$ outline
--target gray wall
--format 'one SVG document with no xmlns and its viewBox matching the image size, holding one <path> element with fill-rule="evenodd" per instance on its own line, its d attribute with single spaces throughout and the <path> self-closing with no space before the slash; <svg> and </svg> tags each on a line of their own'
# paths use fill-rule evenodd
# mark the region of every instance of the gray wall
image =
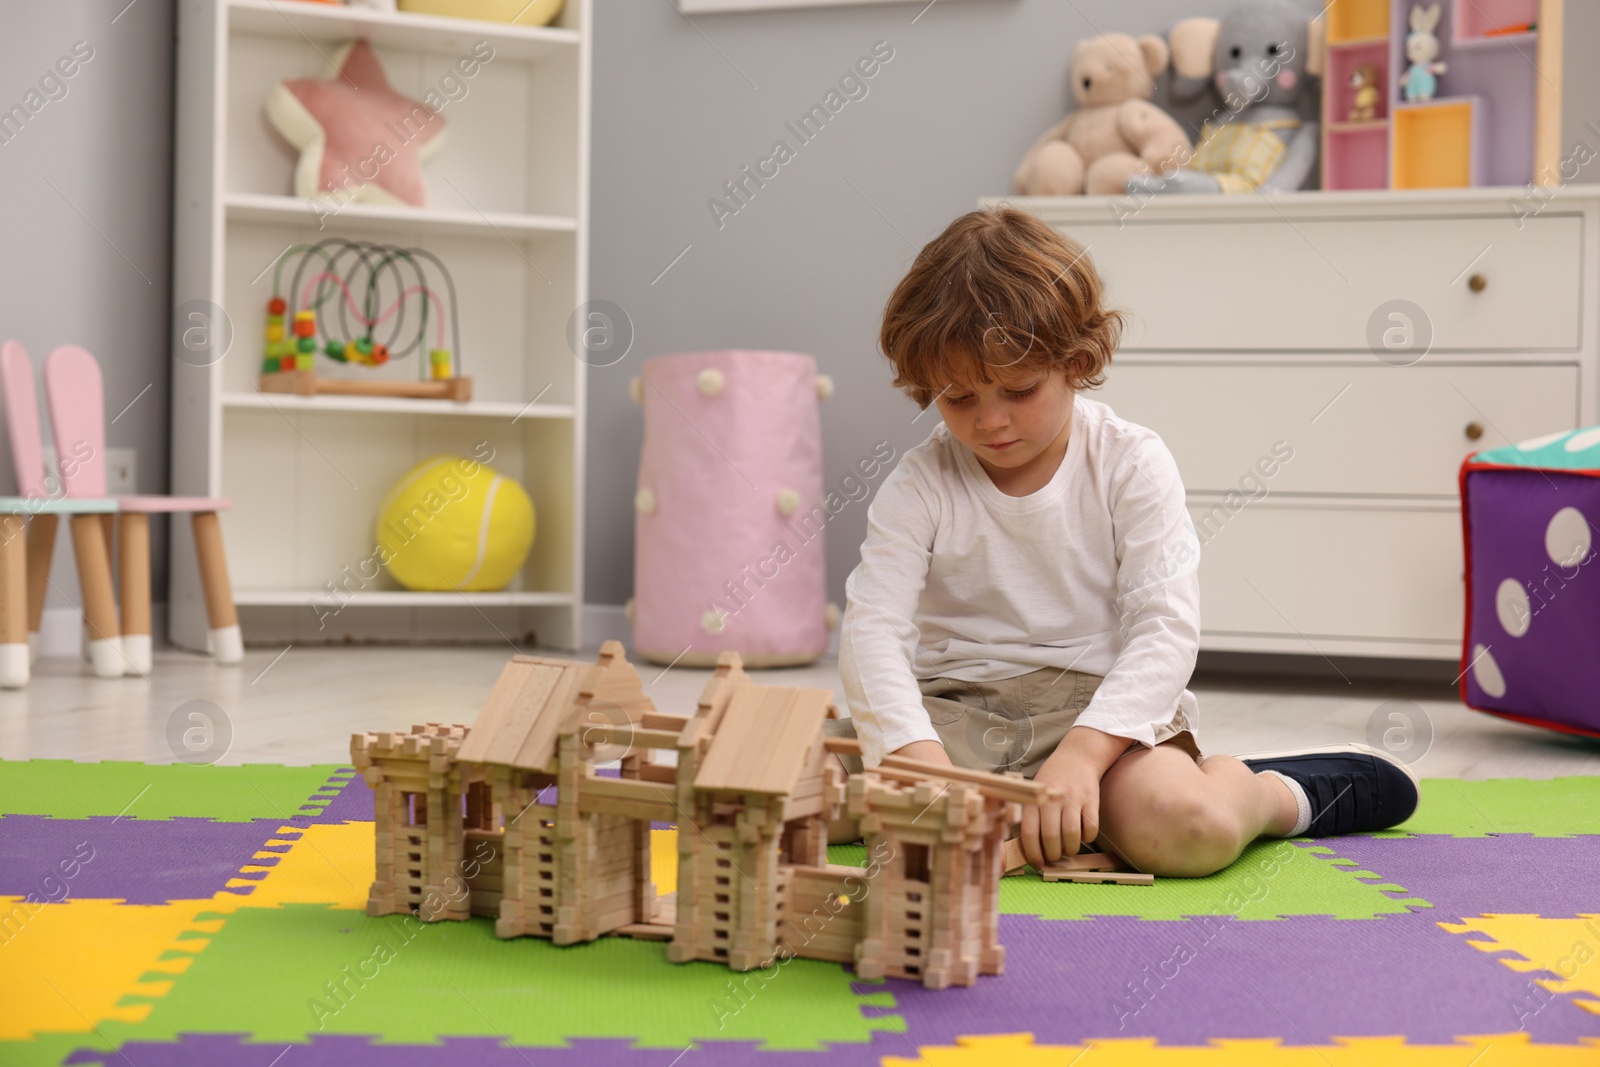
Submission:
<svg viewBox="0 0 1600 1067">
<path fill-rule="evenodd" d="M 168 0 L 101 2 L 74 0 L 45 4 L 8 0 L 0 17 L 0 110 L 24 103 L 26 96 L 80 40 L 94 52 L 53 94 L 19 131 L 8 127 L 0 153 L 0 338 L 19 340 L 37 364 L 59 343 L 78 343 L 96 355 L 103 369 L 108 422 L 139 397 L 108 431 L 108 445 L 137 449 L 137 489 L 162 492 L 168 484 L 169 313 L 173 101 L 173 4 Z M 49 607 L 78 603 L 76 576 L 63 534 L 53 569 Z M 153 579 L 157 599 L 165 600 L 165 533 L 157 524 Z M 12 492 L 15 484 L 8 440 L 0 443 L 0 492 Z"/>
<path fill-rule="evenodd" d="M 642 359 L 678 351 L 737 345 L 812 352 L 840 389 L 823 407 L 826 481 L 832 483 L 883 438 L 901 451 L 925 437 L 931 422 L 891 389 L 874 341 L 882 303 L 918 247 L 981 196 L 1004 192 L 1020 153 L 1066 110 L 1066 58 L 1075 40 L 1107 29 L 1163 33 L 1177 18 L 1229 6 L 1201 0 L 942 0 L 927 10 L 912 2 L 684 19 L 670 0 L 596 0 L 592 293 L 626 307 L 638 333 L 628 359 L 590 374 L 587 585 L 590 602 L 619 604 L 632 594 L 633 489 L 641 437 L 640 417 L 626 390 Z M 38 360 L 55 344 L 74 340 L 99 355 L 105 371 L 108 417 L 152 385 L 109 431 L 109 442 L 138 449 L 138 488 L 158 492 L 167 486 L 173 3 L 169 0 L 33 3 L 7 0 L 0 22 L 0 107 L 16 103 L 77 40 L 89 41 L 95 55 L 0 153 L 0 336 L 19 339 Z M 896 50 L 862 99 L 851 103 L 720 231 L 705 205 L 740 168 L 765 156 L 785 129 L 880 39 Z M 1600 39 L 1600 3 L 1568 2 L 1564 145 L 1600 142 L 1600 71 L 1580 45 Z M 851 504 L 828 528 L 829 596 L 839 603 L 865 529 L 865 504 Z M 76 584 L 67 553 L 57 558 L 51 603 L 76 602 Z M 0 440 L 0 492 L 11 486 L 9 446 Z M 157 598 L 164 596 L 165 552 L 157 549 Z M 651 282 L 688 244 L 694 246 L 659 281 Z M 1600 178 L 1600 163 L 1590 163 L 1580 180 Z"/>
<path fill-rule="evenodd" d="M 616 365 L 590 371 L 586 592 L 588 602 L 619 604 L 632 595 L 633 495 L 642 431 L 641 416 L 626 387 L 642 361 L 664 353 L 727 347 L 771 348 L 809 352 L 837 382 L 837 394 L 822 406 L 825 484 L 832 485 L 881 439 L 901 452 L 926 437 L 938 412 L 922 415 L 894 389 L 875 342 L 883 303 L 919 248 L 983 196 L 1009 193 L 1011 174 L 1028 145 L 1067 111 L 1067 59 L 1076 40 L 1102 32 L 1164 33 L 1182 16 L 1225 11 L 1231 4 L 1198 0 L 944 0 L 926 9 L 917 2 L 684 18 L 671 0 L 596 0 L 591 294 L 627 309 L 637 334 L 630 356 Z M 867 97 L 850 103 L 720 230 L 705 203 L 746 165 L 754 166 L 779 138 L 797 143 L 784 127 L 821 99 L 844 71 L 882 39 L 895 55 L 870 82 Z M 843 606 L 843 587 L 866 531 L 866 502 L 842 510 L 827 529 L 828 597 Z M 693 246 L 659 281 L 652 281 L 688 244 Z"/>
</svg>

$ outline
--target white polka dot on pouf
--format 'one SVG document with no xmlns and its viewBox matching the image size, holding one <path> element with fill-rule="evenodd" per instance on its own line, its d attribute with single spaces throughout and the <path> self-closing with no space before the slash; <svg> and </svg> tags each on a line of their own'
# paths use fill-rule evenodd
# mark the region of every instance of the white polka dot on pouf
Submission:
<svg viewBox="0 0 1600 1067">
<path fill-rule="evenodd" d="M 776 505 L 779 512 L 785 516 L 792 515 L 798 508 L 800 501 L 800 495 L 796 490 L 785 488 L 776 495 Z"/>
<path fill-rule="evenodd" d="M 635 377 L 630 380 L 629 387 L 630 396 L 635 403 L 643 404 L 643 381 L 640 377 Z"/>
<path fill-rule="evenodd" d="M 1525 453 L 1539 450 L 1566 436 L 1569 431 L 1561 431 L 1520 442 L 1514 447 Z"/>
<path fill-rule="evenodd" d="M 700 392 L 708 397 L 717 395 L 722 392 L 725 382 L 722 372 L 715 368 L 708 368 L 701 371 L 697 377 L 697 386 Z"/>
<path fill-rule="evenodd" d="M 624 607 L 625 609 L 625 616 L 631 624 L 635 616 L 635 602 L 633 597 L 626 600 Z"/>
<path fill-rule="evenodd" d="M 1558 567 L 1569 568 L 1575 566 L 1588 556 L 1592 543 L 1590 526 L 1583 513 L 1576 508 L 1568 506 L 1557 511 L 1547 526 L 1545 534 L 1545 548 L 1548 556 Z"/>
<path fill-rule="evenodd" d="M 655 495 L 651 489 L 645 487 L 639 489 L 636 494 L 635 501 L 636 510 L 643 514 L 649 514 L 655 511 L 657 504 Z"/>
<path fill-rule="evenodd" d="M 816 389 L 817 395 L 820 400 L 827 400 L 834 394 L 835 388 L 835 384 L 831 376 L 825 375 L 818 375 L 816 379 Z"/>
<path fill-rule="evenodd" d="M 712 635 L 721 633 L 725 628 L 725 615 L 715 610 L 707 610 L 701 615 L 700 626 L 705 633 Z"/>
<path fill-rule="evenodd" d="M 830 601 L 825 606 L 825 623 L 829 631 L 837 629 L 841 619 L 841 612 L 837 604 Z"/>
<path fill-rule="evenodd" d="M 1513 578 L 1506 578 L 1498 587 L 1495 600 L 1497 615 L 1503 629 L 1512 637 L 1520 637 L 1527 633 L 1531 623 L 1530 602 L 1526 591 L 1521 583 Z"/>
<path fill-rule="evenodd" d="M 1595 427 L 1576 434 L 1565 443 L 1564 448 L 1569 454 L 1587 450 L 1600 444 L 1600 427 Z"/>
<path fill-rule="evenodd" d="M 1480 688 L 1488 695 L 1497 699 L 1505 696 L 1507 689 L 1506 683 L 1498 665 L 1486 647 L 1479 645 L 1475 646 L 1471 669 L 1475 680 Z"/>
</svg>

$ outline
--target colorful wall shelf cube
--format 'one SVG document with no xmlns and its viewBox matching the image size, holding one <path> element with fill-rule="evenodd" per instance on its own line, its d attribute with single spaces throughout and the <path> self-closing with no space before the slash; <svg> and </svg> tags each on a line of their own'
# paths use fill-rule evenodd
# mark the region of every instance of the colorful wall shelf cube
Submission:
<svg viewBox="0 0 1600 1067">
<path fill-rule="evenodd" d="M 1436 31 L 1447 70 L 1439 77 L 1439 95 L 1434 101 L 1407 103 L 1401 93 L 1410 12 L 1419 0 L 1338 0 L 1326 9 L 1328 54 L 1323 106 L 1323 187 L 1327 189 L 1434 188 L 1486 185 L 1554 184 L 1558 179 L 1563 0 L 1443 0 L 1443 15 Z M 1353 75 L 1365 67 L 1377 69 L 1379 95 L 1371 115 L 1359 113 Z"/>
<path fill-rule="evenodd" d="M 1449 97 L 1422 103 L 1398 105 L 1395 113 L 1392 131 L 1393 148 L 1391 174 L 1392 188 L 1413 189 L 1467 187 L 1483 184 L 1486 104 L 1480 97 Z"/>
</svg>

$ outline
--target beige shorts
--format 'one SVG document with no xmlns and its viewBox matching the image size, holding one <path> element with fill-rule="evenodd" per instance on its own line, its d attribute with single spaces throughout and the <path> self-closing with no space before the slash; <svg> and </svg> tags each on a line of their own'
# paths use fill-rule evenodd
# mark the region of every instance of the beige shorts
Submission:
<svg viewBox="0 0 1600 1067">
<path fill-rule="evenodd" d="M 995 772 L 1018 771 L 1030 780 L 1061 742 L 1090 701 L 1102 680 L 1101 676 L 1050 667 L 995 682 L 973 682 L 945 677 L 919 681 L 924 706 L 951 761 L 958 767 Z M 1174 744 L 1198 761 L 1202 757 L 1190 722 L 1180 706 L 1171 721 L 1155 728 L 1155 744 Z M 824 728 L 830 737 L 856 738 L 854 724 L 849 718 L 825 721 Z M 846 756 L 840 758 L 853 774 L 863 769 L 859 757 Z"/>
</svg>

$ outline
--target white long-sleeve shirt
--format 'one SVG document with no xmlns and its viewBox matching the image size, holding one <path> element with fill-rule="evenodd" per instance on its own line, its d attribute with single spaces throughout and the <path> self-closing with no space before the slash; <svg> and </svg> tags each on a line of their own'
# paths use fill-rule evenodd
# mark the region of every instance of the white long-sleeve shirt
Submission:
<svg viewBox="0 0 1600 1067">
<path fill-rule="evenodd" d="M 1170 721 L 1180 704 L 1194 721 L 1197 705 L 1186 687 L 1196 660 L 1199 632 L 1198 543 L 1175 460 L 1155 432 L 1116 417 L 1107 405 L 1077 395 L 1064 459 L 1047 485 L 1022 498 L 1000 492 L 972 452 L 940 424 L 887 475 L 870 506 L 860 563 L 846 581 L 847 602 L 839 644 L 839 665 L 846 696 L 868 766 L 909 742 L 940 739 L 924 708 L 917 681 L 941 676 L 980 682 L 1012 678 L 1044 667 L 1071 668 L 1104 678 L 1078 723 L 1152 746 L 1155 728 Z"/>
</svg>

